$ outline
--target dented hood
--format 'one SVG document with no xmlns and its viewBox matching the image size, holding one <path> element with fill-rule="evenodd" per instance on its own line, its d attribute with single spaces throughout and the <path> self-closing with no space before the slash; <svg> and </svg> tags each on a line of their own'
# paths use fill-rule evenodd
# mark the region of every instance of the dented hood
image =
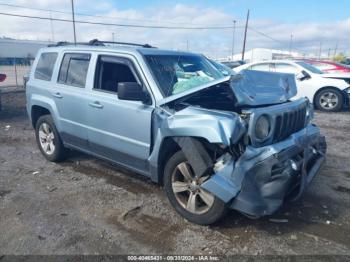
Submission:
<svg viewBox="0 0 350 262">
<path fill-rule="evenodd" d="M 294 74 L 276 73 L 248 70 L 243 70 L 240 74 L 233 76 L 231 80 L 231 86 L 236 96 L 238 105 L 247 105 L 252 106 L 283 103 L 287 101 L 291 98 L 297 94 L 297 89 Z"/>
<path fill-rule="evenodd" d="M 217 85 L 225 82 L 229 84 L 237 100 L 236 106 L 252 106 L 276 104 L 285 102 L 296 95 L 297 91 L 294 74 L 274 73 L 264 72 L 249 70 L 244 70 L 237 74 L 222 78 L 199 86 L 165 98 L 158 101 L 158 105 L 163 105 L 178 100 L 183 100 L 208 88 L 215 88 Z"/>
</svg>

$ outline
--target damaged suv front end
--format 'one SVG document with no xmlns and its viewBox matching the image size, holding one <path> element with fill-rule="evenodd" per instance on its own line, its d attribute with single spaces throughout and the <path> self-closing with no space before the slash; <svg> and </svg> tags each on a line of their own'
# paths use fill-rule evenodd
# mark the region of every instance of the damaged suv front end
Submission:
<svg viewBox="0 0 350 262">
<path fill-rule="evenodd" d="M 240 75 L 234 75 L 197 86 L 165 98 L 159 102 L 160 107 L 155 111 L 154 124 L 154 136 L 155 146 L 150 161 L 154 169 L 161 168 L 157 165 L 163 140 L 171 138 L 183 153 L 190 170 L 195 179 L 191 180 L 183 179 L 176 181 L 172 178 L 168 197 L 178 212 L 192 222 L 203 224 L 213 223 L 215 219 L 202 219 L 195 216 L 201 214 L 195 210 L 198 204 L 191 208 L 191 199 L 198 194 L 203 203 L 210 202 L 207 193 L 222 201 L 226 207 L 237 210 L 250 217 L 259 217 L 272 214 L 279 209 L 287 198 L 294 200 L 299 199 L 325 160 L 326 143 L 318 127 L 311 123 L 314 109 L 306 97 L 293 101 L 289 100 L 296 94 L 294 75 L 247 71 Z M 175 195 L 174 199 L 181 200 L 177 195 L 181 193 L 186 201 L 177 207 L 176 201 L 170 199 Z"/>
<path fill-rule="evenodd" d="M 306 187 L 317 173 L 325 159 L 326 143 L 324 137 L 320 135 L 320 129 L 310 122 L 312 117 L 312 107 L 306 99 L 302 99 L 284 104 L 246 110 L 244 113 L 247 117 L 248 131 L 245 135 L 249 142 L 246 146 L 244 153 L 237 159 L 233 157 L 226 158 L 219 168 L 215 169 L 215 174 L 201 186 L 221 199 L 226 203 L 229 203 L 229 207 L 251 216 L 258 217 L 272 214 L 282 205 L 284 200 L 288 197 L 293 200 L 300 198 Z M 270 127 L 265 127 L 268 131 L 258 131 L 262 124 Z"/>
</svg>

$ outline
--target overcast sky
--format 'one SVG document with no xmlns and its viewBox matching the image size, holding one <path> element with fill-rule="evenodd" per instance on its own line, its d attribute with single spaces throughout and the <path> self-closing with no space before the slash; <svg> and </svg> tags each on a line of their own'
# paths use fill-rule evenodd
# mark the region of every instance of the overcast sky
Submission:
<svg viewBox="0 0 350 262">
<path fill-rule="evenodd" d="M 332 54 L 338 42 L 338 51 L 350 54 L 350 1 L 346 0 L 321 1 L 311 0 L 289 0 L 285 1 L 269 0 L 243 0 L 219 1 L 207 0 L 197 1 L 189 0 L 185 1 L 149 0 L 130 1 L 124 0 L 75 0 L 75 11 L 79 14 L 88 14 L 98 16 L 93 17 L 77 15 L 76 20 L 123 24 L 195 27 L 212 26 L 231 26 L 236 19 L 235 48 L 235 53 L 241 52 L 243 40 L 243 30 L 247 9 L 250 9 L 250 24 L 251 28 L 248 32 L 247 49 L 257 47 L 289 50 L 291 35 L 293 35 L 292 47 L 293 51 L 318 54 L 321 45 L 324 55 L 328 54 L 330 48 Z M 159 47 L 171 49 L 187 49 L 187 44 L 191 51 L 201 52 L 213 57 L 223 57 L 231 54 L 232 44 L 232 28 L 225 29 L 197 30 L 128 28 L 115 26 L 109 26 L 77 24 L 77 35 L 78 41 L 85 41 L 96 38 L 107 40 L 112 40 L 113 32 L 117 41 L 148 43 Z M 73 32 L 71 23 L 53 21 L 51 30 L 50 21 L 4 16 L 0 14 L 0 35 L 20 39 L 26 39 L 45 40 L 52 39 L 52 32 L 56 41 L 73 41 Z M 70 19 L 70 0 L 27 0 L 0 1 L 0 12 L 36 16 Z M 25 6 L 32 8 L 46 9 L 68 13 L 59 13 L 5 6 L 1 4 L 7 4 Z"/>
</svg>

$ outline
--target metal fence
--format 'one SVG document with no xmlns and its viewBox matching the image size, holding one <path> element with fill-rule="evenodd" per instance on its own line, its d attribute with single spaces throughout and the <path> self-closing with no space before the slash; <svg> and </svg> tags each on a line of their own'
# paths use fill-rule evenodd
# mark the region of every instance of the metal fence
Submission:
<svg viewBox="0 0 350 262">
<path fill-rule="evenodd" d="M 7 76 L 6 77 L 5 81 L 1 82 L 0 83 L 0 87 L 2 88 L 6 87 L 7 88 L 19 88 L 23 87 L 23 77 L 29 73 L 31 69 L 32 59 L 29 64 L 29 66 L 27 62 L 26 64 L 17 62 L 16 58 L 14 61 L 11 65 L 1 65 L 0 63 L 0 74 L 4 74 Z"/>
</svg>

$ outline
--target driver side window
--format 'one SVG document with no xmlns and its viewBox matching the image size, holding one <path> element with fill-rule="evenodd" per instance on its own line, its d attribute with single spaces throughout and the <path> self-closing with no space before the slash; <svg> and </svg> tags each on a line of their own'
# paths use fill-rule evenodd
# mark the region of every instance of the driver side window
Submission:
<svg viewBox="0 0 350 262">
<path fill-rule="evenodd" d="M 122 58 L 116 58 L 108 56 L 100 56 L 98 59 L 96 70 L 95 84 L 94 89 L 108 92 L 117 93 L 118 91 L 118 84 L 124 82 L 133 82 L 137 83 L 138 82 L 135 74 L 132 68 L 129 64 L 127 60 Z"/>
</svg>

